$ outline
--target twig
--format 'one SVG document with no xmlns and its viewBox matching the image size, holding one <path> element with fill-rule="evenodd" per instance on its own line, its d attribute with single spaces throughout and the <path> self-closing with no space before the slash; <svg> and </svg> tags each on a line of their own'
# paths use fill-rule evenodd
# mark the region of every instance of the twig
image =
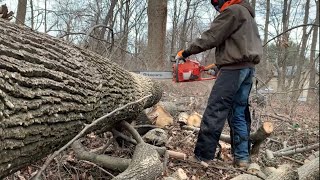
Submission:
<svg viewBox="0 0 320 180">
<path fill-rule="evenodd" d="M 178 142 L 179 143 L 183 142 L 189 138 L 192 134 L 196 132 L 197 129 L 193 129 L 191 133 L 190 133 L 183 139 Z"/>
<path fill-rule="evenodd" d="M 304 24 L 296 26 L 295 26 L 291 28 L 290 28 L 287 30 L 281 33 L 267 41 L 263 46 L 263 47 L 273 40 L 285 33 L 299 27 L 306 26 L 318 26 L 319 28 L 319 24 Z"/>
<path fill-rule="evenodd" d="M 137 141 L 136 140 L 129 137 L 118 131 L 114 129 L 112 129 L 112 133 L 113 133 L 115 137 L 120 137 L 129 142 L 135 145 L 137 144 Z"/>
<path fill-rule="evenodd" d="M 115 177 L 115 176 L 111 174 L 111 173 L 107 171 L 103 168 L 91 162 L 85 160 L 81 160 L 79 161 L 84 162 L 92 165 L 98 168 L 113 178 Z"/>
<path fill-rule="evenodd" d="M 54 158 L 60 153 L 70 146 L 72 143 L 85 134 L 88 129 L 94 126 L 100 122 L 104 120 L 108 117 L 114 114 L 114 113 L 124 109 L 129 106 L 135 104 L 144 100 L 145 99 L 150 97 L 152 95 L 148 95 L 134 102 L 129 103 L 121 107 L 117 108 L 111 112 L 95 120 L 90 124 L 85 126 L 75 137 L 62 147 L 58 150 L 54 152 L 51 156 L 49 156 L 44 164 L 38 172 L 33 179 L 38 180 L 40 180 L 40 178 L 39 178 L 41 174 L 47 167 Z"/>
<path fill-rule="evenodd" d="M 287 147 L 274 152 L 274 153 L 278 153 L 290 150 L 299 148 L 303 146 L 303 144 L 298 144 L 296 145 Z"/>
<path fill-rule="evenodd" d="M 54 160 L 55 160 L 57 165 L 58 175 L 59 180 L 62 180 L 61 175 L 59 162 L 55 157 Z"/>
<path fill-rule="evenodd" d="M 104 154 L 107 148 L 114 142 L 115 138 L 113 136 L 112 138 L 108 140 L 106 144 L 102 146 L 95 149 L 93 149 L 89 152 L 100 154 Z"/>
<path fill-rule="evenodd" d="M 285 156 L 282 156 L 283 159 L 289 160 L 294 162 L 300 165 L 304 165 L 304 163 L 295 159 Z"/>
<path fill-rule="evenodd" d="M 290 122 L 290 119 L 286 119 L 283 117 L 275 115 L 269 114 L 261 114 L 262 118 L 264 116 L 268 117 L 282 121 Z"/>
<path fill-rule="evenodd" d="M 273 153 L 275 157 L 276 156 L 285 156 L 294 154 L 299 153 L 300 153 L 311 150 L 319 148 L 319 143 L 317 143 L 315 144 L 301 148 L 298 148 L 293 150 L 285 151 L 277 152 Z"/>
<path fill-rule="evenodd" d="M 281 142 L 275 139 L 271 138 L 267 138 L 267 141 L 271 141 L 276 143 L 283 144 Z"/>
<path fill-rule="evenodd" d="M 135 140 L 136 140 L 137 144 L 142 143 L 144 142 L 142 138 L 139 133 L 135 130 L 133 126 L 131 126 L 128 122 L 124 121 L 122 121 L 121 124 L 123 126 L 130 132 Z"/>
</svg>

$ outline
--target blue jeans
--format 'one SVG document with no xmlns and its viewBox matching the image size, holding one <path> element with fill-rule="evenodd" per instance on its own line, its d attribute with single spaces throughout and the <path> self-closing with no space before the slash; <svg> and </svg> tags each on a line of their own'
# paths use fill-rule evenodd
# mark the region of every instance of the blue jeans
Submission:
<svg viewBox="0 0 320 180">
<path fill-rule="evenodd" d="M 216 148 L 226 120 L 227 118 L 230 127 L 232 152 L 234 156 L 234 160 L 249 160 L 250 144 L 249 136 L 250 132 L 251 121 L 248 103 L 248 99 L 252 84 L 252 78 L 254 74 L 254 68 L 246 68 L 242 69 L 229 70 L 225 69 L 220 70 L 220 74 L 215 83 L 212 89 L 205 112 L 204 112 L 196 145 L 194 152 L 197 158 L 205 161 L 214 159 Z"/>
</svg>

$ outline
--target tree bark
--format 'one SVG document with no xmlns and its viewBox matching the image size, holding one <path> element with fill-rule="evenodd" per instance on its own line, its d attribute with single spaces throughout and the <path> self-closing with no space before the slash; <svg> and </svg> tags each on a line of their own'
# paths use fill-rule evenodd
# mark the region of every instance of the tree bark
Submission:
<svg viewBox="0 0 320 180">
<path fill-rule="evenodd" d="M 319 157 L 312 160 L 312 161 L 304 165 L 299 168 L 298 169 L 299 180 L 318 180 L 319 178 Z"/>
<path fill-rule="evenodd" d="M 26 12 L 27 4 L 27 0 L 19 0 L 18 5 L 17 13 L 16 18 L 16 23 L 19 24 L 24 25 L 25 23 Z"/>
<path fill-rule="evenodd" d="M 315 88 L 317 88 L 316 81 L 316 67 L 315 69 L 316 62 L 315 64 L 316 59 L 315 55 L 316 53 L 316 49 L 317 45 L 319 28 L 318 26 L 314 26 L 313 29 L 312 41 L 311 45 L 310 62 L 310 73 L 309 88 L 307 98 L 307 102 L 310 104 L 315 104 L 318 102 L 316 96 L 317 96 L 317 92 Z M 319 1 L 316 1 L 316 17 L 315 22 L 319 22 Z"/>
<path fill-rule="evenodd" d="M 148 62 L 152 63 L 152 62 L 157 66 L 156 69 L 159 70 L 163 69 L 164 66 L 165 68 L 165 45 L 166 39 L 165 41 L 166 33 L 167 11 L 167 0 L 148 0 L 148 7 L 147 11 L 148 19 L 148 39 L 147 56 Z"/>
<path fill-rule="evenodd" d="M 191 0 L 186 0 L 186 8 L 184 16 L 184 19 L 182 24 L 182 28 L 180 34 L 179 45 L 179 49 L 184 49 L 186 48 L 187 36 L 187 24 L 190 8 Z"/>
<path fill-rule="evenodd" d="M 264 83 L 268 83 L 266 82 L 269 78 L 270 80 L 273 76 L 270 63 L 268 57 L 267 58 L 268 45 L 265 45 L 263 48 L 264 53 L 263 51 L 262 61 L 256 66 L 257 72 L 257 73 L 263 81 Z M 270 17 L 270 0 L 266 0 L 266 14 L 265 18 L 266 18 L 265 22 L 264 31 L 264 40 L 263 44 L 266 44 L 268 40 L 269 27 Z"/>
<path fill-rule="evenodd" d="M 282 69 L 278 70 L 278 84 L 277 89 L 278 91 L 282 91 L 285 90 L 286 85 L 286 81 L 287 61 L 288 56 L 289 38 L 289 32 L 286 33 L 284 33 L 279 40 L 278 47 L 279 45 L 280 52 L 278 58 L 279 63 L 278 61 L 279 67 Z M 289 26 L 289 22 L 291 7 L 291 0 L 284 0 L 284 3 L 282 11 L 282 31 L 284 32 L 288 30 Z"/>
<path fill-rule="evenodd" d="M 292 166 L 287 164 L 282 164 L 284 165 L 279 166 L 279 168 L 277 168 L 275 172 L 270 175 L 265 179 L 269 180 L 291 180 L 296 179 L 297 175 L 297 173 L 293 170 Z"/>
<path fill-rule="evenodd" d="M 147 95 L 153 95 L 145 101 L 120 111 L 92 129 L 108 129 L 123 120 L 133 120 L 145 108 L 150 107 L 160 100 L 162 92 L 159 84 L 147 78 L 129 72 L 108 60 L 92 52 L 75 46 L 71 46 L 65 41 L 32 31 L 26 28 L 19 27 L 14 24 L 0 20 L 0 129 L 0 179 L 35 161 L 40 159 L 58 149 L 71 139 L 84 127 L 85 123 L 89 123 L 116 108 L 137 100 Z"/>
<path fill-rule="evenodd" d="M 293 89 L 300 89 L 301 85 L 303 88 L 303 83 L 305 82 L 301 82 L 302 74 L 303 69 L 305 61 L 305 57 L 307 46 L 307 42 L 309 37 L 309 33 L 307 33 L 307 26 L 303 26 L 302 34 L 302 38 L 301 40 L 302 42 L 298 59 L 297 60 L 297 71 L 295 72 L 295 76 L 293 84 Z M 304 19 L 303 23 L 306 24 L 308 23 L 309 16 L 309 12 L 310 0 L 306 0 L 305 5 L 305 12 Z M 291 99 L 295 102 L 297 101 L 301 93 L 301 91 L 299 90 L 298 91 L 294 91 L 292 94 L 292 98 Z M 292 104 L 295 105 L 295 103 Z"/>
</svg>

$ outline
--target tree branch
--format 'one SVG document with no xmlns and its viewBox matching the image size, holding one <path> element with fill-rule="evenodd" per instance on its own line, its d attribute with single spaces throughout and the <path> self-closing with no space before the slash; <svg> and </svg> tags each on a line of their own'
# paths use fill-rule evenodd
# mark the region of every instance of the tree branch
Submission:
<svg viewBox="0 0 320 180">
<path fill-rule="evenodd" d="M 137 103 L 142 101 L 147 98 L 151 96 L 152 95 L 148 95 L 134 102 L 129 103 L 121 107 L 117 108 L 111 112 L 95 120 L 90 124 L 85 126 L 76 136 L 65 145 L 63 147 L 56 151 L 50 156 L 48 158 L 44 164 L 38 172 L 33 179 L 38 180 L 40 180 L 40 178 L 39 178 L 41 174 L 47 167 L 54 158 L 64 150 L 67 148 L 75 141 L 79 138 L 83 136 L 87 131 L 89 129 L 93 127 L 99 123 L 112 115 L 117 112 L 124 109 L 129 106 Z"/>
</svg>

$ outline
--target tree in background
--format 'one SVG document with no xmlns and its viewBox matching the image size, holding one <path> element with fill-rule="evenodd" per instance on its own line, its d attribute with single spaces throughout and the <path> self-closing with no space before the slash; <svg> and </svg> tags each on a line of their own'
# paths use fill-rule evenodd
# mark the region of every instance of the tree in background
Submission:
<svg viewBox="0 0 320 180">
<path fill-rule="evenodd" d="M 165 42 L 166 34 L 167 12 L 167 0 L 148 0 L 148 7 L 147 11 L 148 17 L 148 41 L 147 54 L 148 62 L 152 63 L 153 64 L 155 69 L 163 69 L 165 65 Z"/>
<path fill-rule="evenodd" d="M 18 6 L 16 18 L 16 23 L 19 24 L 24 25 L 25 23 L 26 14 L 27 4 L 27 0 L 19 0 L 18 2 Z"/>
</svg>

